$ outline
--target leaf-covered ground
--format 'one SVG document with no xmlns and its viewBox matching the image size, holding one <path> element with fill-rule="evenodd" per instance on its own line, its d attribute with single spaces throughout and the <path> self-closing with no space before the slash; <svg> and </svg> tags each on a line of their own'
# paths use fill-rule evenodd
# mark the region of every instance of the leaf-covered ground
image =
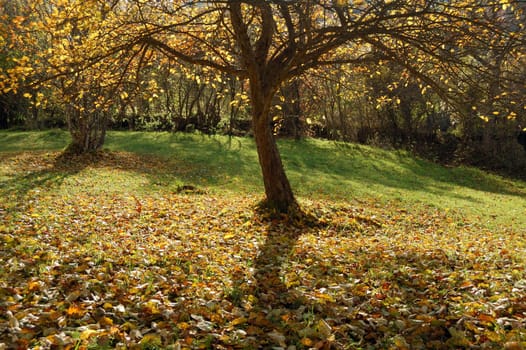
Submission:
<svg viewBox="0 0 526 350">
<path fill-rule="evenodd" d="M 464 217 L 460 212 L 421 206 L 413 210 L 370 200 L 347 202 L 299 199 L 307 215 L 303 219 L 273 218 L 255 208 L 259 196 L 233 193 L 219 193 L 191 186 L 170 187 L 168 191 L 151 183 L 150 175 L 165 168 L 165 163 L 155 158 L 115 152 L 92 158 L 62 159 L 58 153 L 3 154 L 0 159 L 0 220 L 0 349 L 264 349 L 526 349 L 526 230 L 504 229 L 494 232 Z"/>
</svg>

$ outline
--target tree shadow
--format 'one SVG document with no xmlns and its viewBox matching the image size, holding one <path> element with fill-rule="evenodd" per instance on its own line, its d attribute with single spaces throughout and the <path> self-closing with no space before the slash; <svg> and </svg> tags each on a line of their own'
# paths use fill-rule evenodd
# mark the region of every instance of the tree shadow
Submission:
<svg viewBox="0 0 526 350">
<path fill-rule="evenodd" d="M 236 137 L 229 140 L 225 138 L 212 136 L 188 133 L 153 133 L 135 132 L 131 134 L 134 142 L 128 142 L 130 136 L 129 132 L 113 133 L 108 139 L 107 146 L 111 149 L 126 151 L 145 156 L 164 158 L 165 162 L 183 171 L 179 175 L 186 181 L 199 185 L 224 189 L 243 190 L 247 192 L 262 188 L 262 182 L 255 148 L 252 140 Z M 253 176 L 247 176 L 242 174 L 256 174 Z"/>
<path fill-rule="evenodd" d="M 76 162 L 72 160 L 69 154 L 63 153 L 44 153 L 37 154 L 33 153 L 2 154 L 0 158 L 4 164 L 11 163 L 16 170 L 15 175 L 7 174 L 7 181 L 0 181 L 0 196 L 6 200 L 5 205 L 10 205 L 12 210 L 23 210 L 26 204 L 29 193 L 33 190 L 37 190 L 44 187 L 51 188 L 58 186 L 68 177 L 77 174 L 87 166 L 86 162 Z"/>
<path fill-rule="evenodd" d="M 301 344 L 301 338 L 297 330 L 288 326 L 287 319 L 293 313 L 302 313 L 306 310 L 314 307 L 311 301 L 304 298 L 301 293 L 287 284 L 283 277 L 283 273 L 290 259 L 295 256 L 295 248 L 299 239 L 304 235 L 325 227 L 327 223 L 310 214 L 301 211 L 295 212 L 293 216 L 281 215 L 270 213 L 264 209 L 258 208 L 256 212 L 256 220 L 261 221 L 266 225 L 266 231 L 265 240 L 254 261 L 254 273 L 251 279 L 252 283 L 247 283 L 246 276 L 243 272 L 233 276 L 233 283 L 239 294 L 238 299 L 243 295 L 255 296 L 255 304 L 251 305 L 253 311 L 248 320 L 249 329 L 256 340 L 250 345 L 258 348 L 269 349 L 279 347 L 284 348 L 292 343 Z"/>
<path fill-rule="evenodd" d="M 4 174 L 0 173 L 0 198 L 5 199 L 0 206 L 3 211 L 24 212 L 32 196 L 40 192 L 49 194 L 55 189 L 60 187 L 67 179 L 79 174 L 89 168 L 107 168 L 115 170 L 131 171 L 143 175 L 148 181 L 149 185 L 156 185 L 162 182 L 163 186 L 167 185 L 164 180 L 166 176 L 172 177 L 172 167 L 168 169 L 165 161 L 156 157 L 151 157 L 123 152 L 101 151 L 97 152 L 77 155 L 65 152 L 38 152 L 8 153 L 0 154 L 0 161 L 6 166 Z M 176 179 L 173 176 L 168 185 L 174 185 Z M 162 169 L 167 171 L 158 171 Z"/>
<path fill-rule="evenodd" d="M 293 252 L 297 241 L 304 232 L 304 230 L 301 226 L 284 221 L 279 221 L 275 220 L 269 223 L 264 244 L 261 248 L 255 260 L 255 269 L 256 291 L 261 303 L 268 306 L 283 305 L 291 305 L 297 302 L 297 296 L 292 294 L 280 277 L 280 273 L 283 265 Z"/>
<path fill-rule="evenodd" d="M 254 338 L 251 347 L 264 349 L 293 347 L 324 349 L 357 348 L 386 349 L 424 348 L 439 349 L 467 348 L 477 340 L 477 330 L 473 331 L 471 320 L 490 332 L 491 325 L 475 311 L 467 316 L 458 312 L 459 302 L 467 293 L 470 301 L 485 303 L 493 296 L 482 294 L 468 277 L 477 274 L 478 266 L 442 246 L 423 249 L 383 242 L 383 225 L 376 220 L 356 215 L 348 221 L 356 222 L 354 227 L 346 226 L 336 217 L 319 219 L 311 216 L 304 221 L 298 221 L 285 217 L 280 218 L 256 217 L 256 220 L 266 220 L 266 237 L 254 260 L 253 274 L 242 273 L 233 276 L 234 284 L 239 289 L 238 302 L 242 304 L 241 299 L 255 296 L 248 307 L 250 311 L 245 331 Z M 501 310 L 504 318 L 512 320 L 507 327 L 520 329 L 522 322 L 508 310 Z M 352 240 L 362 242 L 349 251 L 338 251 L 338 241 L 346 242 L 346 248 Z M 309 240 L 323 240 L 324 252 L 316 250 L 318 242 L 309 245 Z M 497 262 L 488 264 L 486 268 L 499 270 Z M 467 291 L 468 287 L 478 291 L 479 295 L 472 295 Z"/>
</svg>

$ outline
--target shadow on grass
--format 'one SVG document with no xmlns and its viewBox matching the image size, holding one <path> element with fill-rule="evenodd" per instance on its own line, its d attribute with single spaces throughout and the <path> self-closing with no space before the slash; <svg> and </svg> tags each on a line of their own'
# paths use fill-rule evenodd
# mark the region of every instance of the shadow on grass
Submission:
<svg viewBox="0 0 526 350">
<path fill-rule="evenodd" d="M 396 189 L 425 192 L 473 202 L 474 198 L 462 193 L 453 193 L 452 188 L 457 185 L 472 188 L 477 190 L 525 196 L 523 192 L 515 191 L 504 185 L 491 180 L 475 170 L 446 168 L 394 152 L 382 151 L 362 146 L 325 142 L 317 140 L 280 140 L 279 145 L 289 176 L 299 193 L 311 194 L 320 192 L 335 193 L 342 192 L 344 197 L 348 198 L 348 187 L 352 182 L 363 184 L 368 187 Z M 107 146 L 113 150 L 122 150 L 138 154 L 160 156 L 189 169 L 187 180 L 201 185 L 234 190 L 245 188 L 250 192 L 262 190 L 261 173 L 254 144 L 252 139 L 177 133 L 128 133 L 112 132 L 108 138 Z"/>
<path fill-rule="evenodd" d="M 292 140 L 279 140 L 279 146 L 290 178 L 299 193 L 310 194 L 324 192 L 331 196 L 341 194 L 343 198 L 370 193 L 376 195 L 388 190 L 397 190 L 424 193 L 469 202 L 479 201 L 476 197 L 461 189 L 464 188 L 482 192 L 510 195 L 526 198 L 526 190 L 500 177 L 492 176 L 473 168 L 449 168 L 412 157 L 405 152 L 388 151 L 352 144 L 307 139 L 298 141 Z M 160 157 L 178 167 L 178 169 L 163 169 L 170 173 L 182 171 L 183 180 L 199 186 L 211 186 L 233 190 L 245 189 L 250 192 L 262 190 L 261 174 L 253 139 L 195 134 L 156 132 L 112 132 L 108 133 L 106 146 L 109 150 L 131 152 L 146 158 L 153 156 Z M 0 133 L 0 144 L 3 151 L 54 149 L 65 145 L 69 136 L 59 129 L 42 133 L 33 132 L 23 133 Z"/>
<path fill-rule="evenodd" d="M 179 178 L 184 181 L 193 179 L 192 175 L 187 172 L 176 167 L 157 157 L 151 157 L 122 152 L 101 151 L 101 152 L 76 155 L 60 152 L 29 152 L 12 154 L 8 153 L 0 154 L 0 159 L 6 167 L 7 173 L 3 176 L 5 180 L 0 179 L 0 198 L 4 199 L 2 206 L 7 210 L 18 212 L 23 212 L 27 207 L 31 192 L 35 191 L 50 194 L 69 178 L 74 177 L 89 168 L 107 168 L 113 171 L 118 170 L 133 172 L 140 175 L 146 179 L 145 190 L 149 192 L 159 185 L 163 191 L 177 190 L 181 184 Z M 108 188 L 104 184 L 96 182 L 87 186 L 95 186 L 95 192 L 110 190 L 134 190 L 125 177 L 122 183 L 112 183 L 114 171 L 108 181 L 108 186 L 115 186 L 115 188 Z"/>
<path fill-rule="evenodd" d="M 18 153 L 16 154 L 2 154 L 0 158 L 4 163 L 10 165 L 9 170 L 15 175 L 7 174 L 7 181 L 0 181 L 0 195 L 4 200 L 4 205 L 8 205 L 7 209 L 23 210 L 27 204 L 27 197 L 30 191 L 45 188 L 53 188 L 60 185 L 65 179 L 78 173 L 86 166 L 86 163 L 71 163 L 66 154 L 61 153 L 57 156 L 53 153 Z"/>
<path fill-rule="evenodd" d="M 526 190 L 511 184 L 505 178 L 489 175 L 477 169 L 462 167 L 452 168 L 439 165 L 413 157 L 406 152 L 388 151 L 359 145 L 310 139 L 300 140 L 279 140 L 278 144 L 290 179 L 301 193 L 311 194 L 323 191 L 332 195 L 331 191 L 344 193 L 345 199 L 351 194 L 346 187 L 352 187 L 354 183 L 364 188 L 375 189 L 380 192 L 389 189 L 426 193 L 471 202 L 478 201 L 475 197 L 458 189 L 465 188 L 483 192 L 509 195 L 526 198 Z M 143 154 L 153 154 L 171 159 L 194 168 L 194 177 L 205 184 L 237 190 L 241 185 L 254 190 L 261 190 L 261 173 L 253 140 L 249 138 L 232 138 L 194 134 L 174 133 L 121 133 L 113 132 L 108 139 L 108 144 L 111 149 L 122 150 Z"/>
<path fill-rule="evenodd" d="M 438 165 L 413 157 L 403 152 L 381 150 L 359 145 L 339 143 L 323 142 L 316 140 L 288 141 L 281 142 L 283 158 L 291 173 L 307 182 L 315 183 L 317 178 L 323 177 L 336 184 L 344 185 L 353 181 L 372 186 L 380 185 L 387 188 L 418 191 L 471 201 L 475 199 L 466 195 L 452 192 L 454 186 L 469 188 L 477 191 L 511 195 L 526 198 L 526 191 L 510 185 L 506 180 L 486 174 L 477 169 L 461 167 L 451 168 Z"/>
<path fill-rule="evenodd" d="M 69 133 L 59 129 L 54 129 L 43 132 L 31 131 L 26 131 L 22 132 L 18 131 L 0 130 L 0 151 L 5 152 L 36 151 L 39 151 L 44 149 L 49 150 L 60 150 L 67 146 L 70 139 Z"/>
<path fill-rule="evenodd" d="M 110 150 L 131 152 L 145 156 L 161 157 L 168 162 L 176 165 L 181 169 L 188 169 L 184 172 L 185 180 L 201 186 L 211 186 L 221 189 L 250 192 L 262 189 L 261 174 L 253 141 L 252 139 L 235 137 L 231 138 L 198 134 L 177 133 L 111 132 L 106 145 Z"/>
</svg>

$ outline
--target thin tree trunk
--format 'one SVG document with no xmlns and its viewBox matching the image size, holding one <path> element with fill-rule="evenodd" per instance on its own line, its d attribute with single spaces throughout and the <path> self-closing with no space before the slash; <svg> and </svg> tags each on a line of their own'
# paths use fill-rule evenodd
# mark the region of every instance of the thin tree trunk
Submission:
<svg viewBox="0 0 526 350">
<path fill-rule="evenodd" d="M 298 140 L 303 137 L 305 128 L 302 113 L 300 101 L 300 89 L 299 80 L 297 79 L 291 81 L 281 88 L 281 93 L 285 100 L 282 104 L 283 118 L 284 116 L 283 124 L 280 130 L 280 135 L 282 130 L 286 136 L 291 136 Z"/>
</svg>

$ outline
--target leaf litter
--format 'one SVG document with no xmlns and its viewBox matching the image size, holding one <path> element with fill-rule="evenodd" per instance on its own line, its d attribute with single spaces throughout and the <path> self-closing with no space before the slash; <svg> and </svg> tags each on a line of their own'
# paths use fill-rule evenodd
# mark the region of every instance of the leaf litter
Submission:
<svg viewBox="0 0 526 350">
<path fill-rule="evenodd" d="M 526 233 L 506 229 L 493 232 L 462 217 L 461 213 L 430 208 L 402 208 L 397 203 L 381 204 L 372 200 L 340 203 L 323 200 L 301 200 L 306 216 L 297 218 L 276 217 L 256 209 L 257 196 L 232 193 L 215 194 L 204 191 L 146 191 L 129 193 L 122 185 L 113 190 L 101 189 L 98 168 L 130 163 L 122 169 L 163 167 L 154 161 L 127 154 L 108 154 L 77 170 L 79 158 L 53 170 L 54 153 L 47 156 L 25 154 L 2 163 L 2 179 L 18 178 L 18 182 L 29 180 L 31 189 L 3 182 L 5 199 L 0 205 L 0 349 L 248 349 L 252 348 L 297 349 L 521 349 L 526 347 Z M 58 185 L 54 171 L 70 178 Z"/>
</svg>

